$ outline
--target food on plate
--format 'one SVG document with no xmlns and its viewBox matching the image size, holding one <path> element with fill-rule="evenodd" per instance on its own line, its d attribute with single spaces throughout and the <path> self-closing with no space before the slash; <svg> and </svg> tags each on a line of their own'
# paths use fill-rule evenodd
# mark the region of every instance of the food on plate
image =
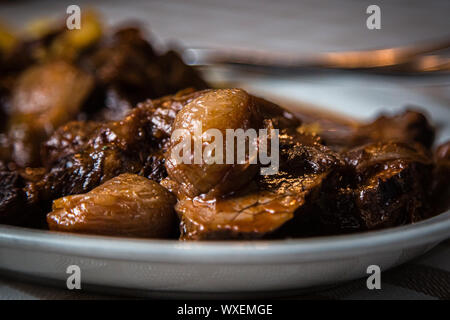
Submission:
<svg viewBox="0 0 450 320">
<path fill-rule="evenodd" d="M 0 124 L 0 155 L 7 166 L 32 167 L 40 166 L 40 146 L 57 128 L 71 120 L 120 120 L 138 103 L 150 98 L 155 98 L 175 93 L 186 88 L 204 89 L 208 87 L 206 83 L 194 69 L 184 64 L 175 51 L 160 53 L 155 51 L 150 42 L 146 40 L 140 29 L 132 26 L 127 26 L 105 34 L 97 15 L 87 11 L 83 16 L 83 29 L 71 31 L 66 28 L 64 23 L 39 28 L 38 36 L 27 37 L 23 40 L 17 39 L 9 46 L 0 46 L 0 115 L 4 115 Z"/>
<path fill-rule="evenodd" d="M 138 174 L 158 182 L 167 176 L 164 164 L 165 159 L 163 153 L 168 133 L 163 133 L 173 119 L 169 113 L 161 112 L 162 108 L 166 111 L 179 108 L 192 99 L 196 95 L 188 90 L 176 95 L 155 100 L 150 100 L 140 104 L 135 108 L 123 119 L 119 121 L 86 121 L 70 122 L 58 129 L 42 146 L 42 160 L 45 172 L 38 181 L 26 181 L 20 192 L 25 194 L 26 202 L 25 206 L 29 207 L 29 212 L 45 221 L 45 215 L 51 207 L 52 201 L 64 196 L 85 193 L 120 174 L 125 173 L 133 173 Z"/>
<path fill-rule="evenodd" d="M 433 161 L 430 152 L 418 144 L 390 141 L 384 142 L 375 142 L 351 149 L 341 155 L 344 160 L 350 168 L 347 183 L 339 185 L 325 186 L 326 191 L 319 202 L 320 210 L 319 218 L 322 229 L 332 233 L 346 231 L 363 231 L 395 226 L 419 221 L 432 215 L 428 194 L 432 181 Z"/>
<path fill-rule="evenodd" d="M 325 144 L 336 150 L 342 150 L 346 148 L 356 147 L 371 142 L 391 140 L 396 140 L 411 143 L 418 143 L 427 148 L 431 147 L 434 141 L 435 135 L 435 129 L 428 121 L 424 114 L 413 109 L 408 108 L 402 113 L 392 116 L 382 115 L 370 123 L 361 123 L 346 121 L 339 119 L 337 121 L 332 118 L 326 116 L 306 114 L 302 114 L 302 118 L 305 122 L 314 124 L 312 130 L 320 134 Z M 311 128 L 307 125 L 306 128 Z"/>
<path fill-rule="evenodd" d="M 450 205 L 450 142 L 434 148 L 435 128 L 422 112 L 408 108 L 401 114 L 382 115 L 370 123 L 343 121 L 320 113 L 292 112 L 239 88 L 211 89 L 196 70 L 184 64 L 175 51 L 158 52 L 137 27 L 126 27 L 111 33 L 105 33 L 96 15 L 88 12 L 86 30 L 72 34 L 60 26 L 48 29 L 37 37 L 26 40 L 14 39 L 0 47 L 0 223 L 59 231 L 116 236 L 193 240 L 272 239 L 340 234 L 375 230 L 417 222 L 447 210 Z"/>
<path fill-rule="evenodd" d="M 8 160 L 22 167 L 40 165 L 40 146 L 55 129 L 72 119 L 81 111 L 81 107 L 92 89 L 94 81 L 90 75 L 63 61 L 56 61 L 31 67 L 27 69 L 17 78 L 15 86 L 10 97 L 9 116 L 6 133 L 7 140 L 1 148 L 5 149 L 2 154 L 8 154 L 10 159 L 3 159 Z"/>
<path fill-rule="evenodd" d="M 318 138 L 307 134 L 301 134 L 293 130 L 283 130 L 280 134 L 280 167 L 277 173 L 272 175 L 256 175 L 243 189 L 227 197 L 217 197 L 212 200 L 201 196 L 191 197 L 182 196 L 175 207 L 180 217 L 181 223 L 181 238 L 185 240 L 220 239 L 255 239 L 269 237 L 301 235 L 302 231 L 306 235 L 308 231 L 306 226 L 310 224 L 312 204 L 319 198 L 321 186 L 334 178 L 332 172 L 343 170 L 345 165 L 338 155 L 320 143 Z"/>
<path fill-rule="evenodd" d="M 227 129 L 239 129 L 246 130 L 250 128 L 258 128 L 262 126 L 262 122 L 258 118 L 258 105 L 251 96 L 243 90 L 235 89 L 225 89 L 206 92 L 185 105 L 178 113 L 172 126 L 173 131 L 179 130 L 181 134 L 172 136 L 169 149 L 167 153 L 166 168 L 171 178 L 179 183 L 183 192 L 190 196 L 196 196 L 201 194 L 222 195 L 248 183 L 258 171 L 257 164 L 251 164 L 247 154 L 243 164 L 235 163 L 214 163 L 210 164 L 205 161 L 196 161 L 195 157 L 196 153 L 192 152 L 188 155 L 183 155 L 183 161 L 178 161 L 177 157 L 178 151 L 171 149 L 183 144 L 179 141 L 189 135 L 189 149 L 195 148 L 196 140 L 204 139 L 204 135 L 209 129 L 216 130 L 224 137 Z M 210 143 L 203 141 L 201 147 L 202 155 Z M 222 156 L 226 155 L 225 144 L 220 145 Z M 216 143 L 215 138 L 211 138 L 212 143 Z"/>
<path fill-rule="evenodd" d="M 436 148 L 434 159 L 436 164 L 434 168 L 433 175 L 433 186 L 431 191 L 432 195 L 432 202 L 434 206 L 434 212 L 437 214 L 446 210 L 450 207 L 450 185 L 449 181 L 450 173 L 450 141 L 442 144 Z"/>
<path fill-rule="evenodd" d="M 120 232 L 121 219 L 132 219 L 132 209 L 119 194 L 134 188 L 113 182 L 123 175 L 153 180 L 156 185 L 171 195 L 169 207 L 177 214 L 180 227 L 180 238 L 184 240 L 225 239 L 252 239 L 314 236 L 373 230 L 416 222 L 434 215 L 433 202 L 447 192 L 448 164 L 446 145 L 441 146 L 434 156 L 427 144 L 412 141 L 407 133 L 404 139 L 385 139 L 384 134 L 372 134 L 371 141 L 356 146 L 353 140 L 347 147 L 342 143 L 337 147 L 321 138 L 320 131 L 312 132 L 301 125 L 301 120 L 264 100 L 255 97 L 241 89 L 185 90 L 173 95 L 140 103 L 120 121 L 72 121 L 58 128 L 42 146 L 41 168 L 11 169 L 4 165 L 0 172 L 4 178 L 1 185 L 0 214 L 3 223 L 40 226 L 45 218 L 51 230 L 105 234 L 144 236 L 144 233 L 134 233 L 125 228 Z M 279 129 L 279 168 L 275 174 L 265 175 L 256 170 L 262 165 L 246 162 L 239 164 L 199 164 L 173 163 L 172 149 L 177 141 L 170 138 L 173 131 L 180 128 L 192 132 L 199 123 L 205 128 L 225 129 L 272 128 Z M 108 231 L 111 225 L 95 227 L 95 223 L 77 224 L 85 215 L 76 218 L 70 213 L 75 212 L 93 217 L 101 212 L 107 212 L 102 201 L 105 192 L 112 194 L 120 213 L 110 224 L 117 223 L 114 233 Z M 417 136 L 429 134 L 431 126 L 427 121 Z M 76 219 L 74 227 L 65 219 L 58 219 L 62 215 Z M 151 193 L 145 193 L 139 200 L 152 201 Z M 209 144 L 202 142 L 202 151 Z"/>
<path fill-rule="evenodd" d="M 161 238 L 173 236 L 176 226 L 176 219 L 173 207 L 176 202 L 175 196 L 156 182 L 138 175 L 125 173 L 111 179 L 87 193 L 63 197 L 53 202 L 53 209 L 47 216 L 48 225 L 50 230 L 109 235 L 135 237 Z"/>
</svg>

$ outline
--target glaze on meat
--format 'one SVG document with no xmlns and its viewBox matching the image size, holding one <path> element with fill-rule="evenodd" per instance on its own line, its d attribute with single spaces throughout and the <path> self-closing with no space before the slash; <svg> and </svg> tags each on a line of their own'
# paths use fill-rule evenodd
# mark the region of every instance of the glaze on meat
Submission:
<svg viewBox="0 0 450 320">
<path fill-rule="evenodd" d="M 161 238 L 179 238 L 183 240 L 213 240 L 268 239 L 317 236 L 370 231 L 417 222 L 448 210 L 450 203 L 450 152 L 449 141 L 434 149 L 435 128 L 422 112 L 408 108 L 400 114 L 382 115 L 369 123 L 343 122 L 322 114 L 294 114 L 271 102 L 238 88 L 211 89 L 196 70 L 184 64 L 176 52 L 158 53 L 137 27 L 127 27 L 104 35 L 96 15 L 88 14 L 83 21 L 90 27 L 71 34 L 61 25 L 34 40 L 18 41 L 16 46 L 0 53 L 0 223 L 58 231 L 132 237 Z M 201 125 L 202 133 L 213 128 L 223 135 L 229 129 L 279 130 L 279 167 L 275 175 L 260 174 L 265 165 L 252 162 L 247 153 L 241 163 L 192 163 L 178 162 L 173 152 L 182 138 L 172 134 L 182 128 L 191 137 Z M 201 151 L 210 150 L 213 141 L 201 139 Z M 261 149 L 259 138 L 252 142 Z M 219 150 L 225 150 L 224 140 Z"/>
</svg>

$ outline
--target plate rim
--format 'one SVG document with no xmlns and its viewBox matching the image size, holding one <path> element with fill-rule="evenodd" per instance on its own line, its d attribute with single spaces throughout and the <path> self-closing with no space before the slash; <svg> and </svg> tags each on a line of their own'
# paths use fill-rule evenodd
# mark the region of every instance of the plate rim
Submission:
<svg viewBox="0 0 450 320">
<path fill-rule="evenodd" d="M 297 263 L 350 258 L 358 256 L 366 256 L 379 252 L 400 251 L 417 246 L 435 244 L 450 237 L 450 209 L 436 216 L 413 224 L 375 231 L 345 235 L 295 239 L 240 241 L 190 241 L 184 242 L 176 240 L 123 238 L 58 232 L 0 225 L 0 252 L 3 248 L 28 250 L 67 255 L 75 255 L 85 257 L 153 263 L 158 262 L 164 263 L 227 264 L 268 264 Z M 287 97 L 287 100 L 301 104 L 305 102 L 295 97 Z M 430 100 L 431 96 L 421 93 L 420 95 Z M 317 105 L 324 110 L 328 110 L 326 106 Z M 267 95 L 276 96 L 276 92 L 271 92 Z M 426 112 L 431 112 L 430 108 L 425 108 Z M 343 113 L 335 110 L 338 115 Z M 309 105 L 316 104 L 306 102 Z M 402 88 L 409 91 L 412 89 Z"/>
<path fill-rule="evenodd" d="M 354 234 L 294 239 L 239 241 L 185 241 L 161 239 L 141 239 L 67 233 L 0 225 L 0 248 L 10 248 L 43 251 L 50 253 L 74 255 L 85 257 L 144 262 L 214 264 L 220 263 L 237 264 L 299 263 L 300 262 L 350 258 L 356 256 L 363 256 L 382 251 L 391 251 L 440 242 L 450 237 L 450 210 L 433 217 L 416 223 L 393 228 Z"/>
</svg>

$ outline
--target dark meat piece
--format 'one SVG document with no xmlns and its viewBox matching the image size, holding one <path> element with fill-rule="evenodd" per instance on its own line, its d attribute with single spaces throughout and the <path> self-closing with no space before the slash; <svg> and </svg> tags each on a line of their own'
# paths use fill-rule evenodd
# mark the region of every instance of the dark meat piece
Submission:
<svg viewBox="0 0 450 320">
<path fill-rule="evenodd" d="M 176 201 L 175 197 L 158 183 L 140 176 L 131 174 L 122 174 L 99 186 L 87 193 L 64 197 L 53 201 L 53 211 L 47 215 L 47 220 L 50 230 L 106 235 L 136 237 L 157 238 L 169 237 L 174 234 L 176 219 L 173 207 Z"/>
<path fill-rule="evenodd" d="M 318 133 L 322 138 L 325 144 L 337 150 L 347 149 L 378 141 L 399 141 L 407 143 L 421 143 L 425 148 L 430 148 L 434 141 L 435 131 L 433 127 L 422 113 L 412 110 L 408 110 L 401 114 L 392 116 L 381 116 L 371 123 L 367 124 L 360 124 L 348 121 L 334 120 L 323 118 L 314 118 L 309 115 L 305 115 L 306 122 L 310 124 L 305 128 Z"/>
<path fill-rule="evenodd" d="M 0 224 L 23 225 L 26 217 L 25 212 L 25 195 L 22 190 L 24 182 L 20 175 L 16 172 L 7 171 L 3 169 L 0 173 Z"/>
<path fill-rule="evenodd" d="M 382 116 L 376 119 L 373 123 L 359 127 L 355 140 L 360 141 L 356 144 L 361 144 L 365 139 L 367 142 L 378 141 L 385 141 L 392 140 L 401 141 L 407 143 L 418 143 L 422 145 L 426 148 L 430 148 L 434 141 L 435 134 L 434 129 L 423 114 L 416 111 L 408 110 L 403 113 L 395 116 Z"/>
<path fill-rule="evenodd" d="M 321 185 L 327 182 L 331 173 L 339 169 L 344 165 L 337 155 L 319 143 L 316 136 L 301 135 L 292 131 L 284 131 L 280 136 L 280 167 L 278 173 L 273 175 L 258 175 L 253 182 L 236 194 L 225 198 L 205 199 L 201 197 L 189 198 L 179 198 L 176 208 L 181 220 L 181 240 L 234 239 L 246 239 L 271 238 L 289 235 L 308 233 L 308 222 L 312 213 L 310 206 L 318 196 Z"/>
<path fill-rule="evenodd" d="M 322 195 L 319 204 L 321 208 L 320 215 L 320 224 L 323 233 L 338 233 L 360 231 L 391 227 L 422 220 L 430 215 L 428 204 L 428 192 L 431 182 L 431 174 L 433 166 L 430 156 L 426 150 L 418 144 L 409 144 L 397 142 L 377 142 L 359 147 L 344 154 L 345 160 L 354 170 L 352 181 L 347 180 L 336 185 L 330 184 L 323 186 Z"/>
<path fill-rule="evenodd" d="M 103 183 L 122 173 L 135 173 L 159 181 L 167 176 L 161 149 L 166 135 L 162 134 L 172 122 L 176 114 L 164 110 L 177 110 L 193 98 L 190 90 L 171 97 L 166 97 L 156 100 L 149 100 L 130 111 L 129 115 L 120 121 L 102 122 L 72 122 L 59 128 L 44 145 L 43 152 L 43 161 L 48 171 L 39 181 L 27 183 L 24 189 L 27 196 L 27 201 L 37 207 L 42 208 L 40 216 L 49 211 L 51 201 L 64 196 L 86 193 Z M 159 114 L 156 122 L 155 114 Z M 156 132 L 162 133 L 155 137 Z"/>
<path fill-rule="evenodd" d="M 41 143 L 58 127 L 74 117 L 80 111 L 82 104 L 92 88 L 93 83 L 91 77 L 65 62 L 60 61 L 29 68 L 21 75 L 11 97 L 11 105 L 10 118 L 8 124 L 7 143 L 3 144 L 3 149 L 9 150 L 9 157 L 3 160 L 12 161 L 22 167 L 40 165 L 40 151 Z"/>
<path fill-rule="evenodd" d="M 296 128 L 301 125 L 301 120 L 292 113 L 282 108 L 276 104 L 261 98 L 257 97 L 253 97 L 253 98 L 258 106 L 258 111 L 260 112 L 260 116 L 264 119 L 271 119 L 271 125 L 274 128 L 281 129 Z"/>
<path fill-rule="evenodd" d="M 121 121 L 95 124 L 86 122 L 88 128 L 87 133 L 92 130 L 87 136 L 79 130 L 83 125 L 79 123 L 73 123 L 58 130 L 45 146 L 48 153 L 44 156 L 50 169 L 41 182 L 28 186 L 31 194 L 37 195 L 39 200 L 47 202 L 63 196 L 88 192 L 95 187 L 122 173 L 139 173 L 143 168 L 145 162 L 149 155 L 155 151 L 150 129 L 150 115 L 145 108 L 135 108 L 131 114 Z M 70 129 L 76 129 L 72 133 Z"/>
<path fill-rule="evenodd" d="M 195 92 L 192 88 L 181 91 L 174 95 L 162 97 L 161 99 L 150 100 L 140 103 L 136 109 L 131 111 L 128 116 L 121 121 L 100 122 L 92 121 L 76 121 L 70 122 L 56 130 L 54 134 L 46 141 L 43 147 L 42 154 L 43 162 L 47 168 L 50 168 L 61 159 L 90 147 L 94 141 L 99 141 L 99 135 L 108 128 L 116 128 L 113 130 L 121 130 L 125 131 L 131 128 L 132 124 L 138 124 L 139 127 L 148 134 L 148 139 L 146 142 L 155 146 L 159 149 L 163 148 L 170 136 L 172 128 L 172 124 L 179 110 L 185 105 L 201 94 L 202 91 Z M 101 149 L 108 149 L 108 146 L 102 144 Z M 123 140 L 126 141 L 133 138 L 131 135 Z"/>
<path fill-rule="evenodd" d="M 436 165 L 433 174 L 434 179 L 433 182 L 431 201 L 434 207 L 434 213 L 437 214 L 441 213 L 450 208 L 450 141 L 445 142 L 437 148 L 435 154 L 435 159 Z"/>
<path fill-rule="evenodd" d="M 41 180 L 45 170 L 37 168 L 35 169 L 29 168 L 22 170 L 10 170 L 0 163 L 0 224 L 4 224 L 33 227 L 42 227 L 42 221 L 37 213 L 40 210 L 28 202 L 27 195 L 24 189 L 25 183 L 33 181 L 35 182 Z"/>
<path fill-rule="evenodd" d="M 125 28 L 115 33 L 112 38 L 103 42 L 95 52 L 87 56 L 79 62 L 84 68 L 94 74 L 99 86 L 103 92 L 106 109 L 100 111 L 100 115 L 93 116 L 100 119 L 115 120 L 121 119 L 125 113 L 139 102 L 149 98 L 155 98 L 174 93 L 185 88 L 191 87 L 198 90 L 208 88 L 206 84 L 194 69 L 184 64 L 176 52 L 170 51 L 163 55 L 156 54 L 150 44 L 143 37 L 137 28 Z M 91 112 L 99 110 L 94 106 Z"/>
<path fill-rule="evenodd" d="M 174 95 L 167 96 L 154 100 L 149 99 L 138 105 L 142 108 L 148 109 L 151 114 L 151 131 L 153 137 L 158 143 L 163 153 L 167 150 L 172 130 L 172 126 L 176 116 L 183 107 L 199 96 L 208 91 L 209 90 L 197 91 L 191 88 L 180 91 Z"/>
<path fill-rule="evenodd" d="M 159 89 L 162 91 L 156 93 L 154 97 L 159 97 L 165 95 L 174 93 L 182 89 L 191 87 L 200 90 L 209 88 L 208 84 L 203 80 L 195 69 L 185 64 L 177 52 L 170 49 L 169 51 L 158 57 L 157 64 L 160 68 L 161 75 L 163 75 L 165 79 L 164 84 L 164 88 Z M 158 80 L 159 84 L 162 81 Z"/>
<path fill-rule="evenodd" d="M 165 159 L 163 153 L 157 151 L 147 156 L 149 157 L 144 161 L 143 167 L 139 174 L 141 174 L 149 179 L 160 182 L 162 180 L 167 177 L 167 173 L 164 165 Z"/>
<path fill-rule="evenodd" d="M 76 153 L 81 149 L 86 146 L 95 130 L 101 126 L 101 122 L 87 121 L 72 121 L 58 128 L 55 132 L 44 144 L 42 150 L 42 161 L 45 167 L 49 169 L 62 158 Z"/>
</svg>

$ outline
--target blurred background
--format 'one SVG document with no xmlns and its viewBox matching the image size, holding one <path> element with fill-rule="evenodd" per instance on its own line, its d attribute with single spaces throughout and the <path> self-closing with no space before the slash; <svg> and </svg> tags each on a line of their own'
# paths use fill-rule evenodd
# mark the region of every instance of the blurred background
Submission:
<svg viewBox="0 0 450 320">
<path fill-rule="evenodd" d="M 376 1 L 354 0 L 333 1 L 329 0 L 243 0 L 141 1 L 137 0 L 119 1 L 96 1 L 80 0 L 75 2 L 71 1 L 0 1 L 0 21 L 15 32 L 30 29 L 30 24 L 36 27 L 36 20 L 53 19 L 63 22 L 67 16 L 66 9 L 71 4 L 77 4 L 83 13 L 92 9 L 100 13 L 101 20 L 106 26 L 119 27 L 136 21 L 148 34 L 153 47 L 161 51 L 175 47 L 187 63 L 204 64 L 205 60 L 199 59 L 198 49 L 216 49 L 219 53 L 234 54 L 239 51 L 250 64 L 269 57 L 272 63 L 283 64 L 291 60 L 305 62 L 328 53 L 347 53 L 353 51 L 398 48 L 420 49 L 424 46 L 437 44 L 450 46 L 450 0 L 423 1 L 419 0 Z M 446 127 L 450 120 L 437 107 L 450 106 L 450 55 L 448 49 L 438 51 L 439 58 L 444 60 L 444 72 L 386 72 L 382 70 L 338 70 L 331 68 L 264 68 L 233 67 L 229 64 L 221 65 L 208 63 L 211 57 L 206 57 L 207 69 L 200 67 L 208 81 L 217 86 L 238 86 L 281 103 L 280 97 L 303 102 L 317 108 L 333 109 L 358 119 L 366 120 L 384 111 L 397 111 L 407 105 L 414 105 L 426 110 L 441 127 Z M 381 30 L 369 30 L 366 24 L 369 14 L 365 11 L 372 4 L 379 5 L 381 12 Z M 450 137 L 450 129 L 444 129 L 445 135 Z M 389 51 L 385 56 L 388 60 L 392 57 Z"/>
<path fill-rule="evenodd" d="M 211 47 L 246 48 L 301 53 L 313 53 L 323 51 L 343 51 L 407 45 L 433 39 L 448 38 L 450 34 L 450 1 L 446 0 L 423 1 L 419 0 L 369 0 L 280 0 L 276 1 L 266 0 L 197 0 L 185 1 L 181 0 L 125 1 L 88 1 L 84 0 L 72 1 L 45 1 L 1 1 L 0 19 L 17 28 L 22 28 L 24 22 L 41 17 L 64 17 L 68 5 L 77 4 L 83 9 L 92 8 L 98 9 L 107 23 L 114 25 L 124 21 L 135 20 L 139 21 L 149 28 L 161 43 L 175 41 L 189 47 L 207 46 Z M 381 7 L 381 30 L 368 30 L 366 26 L 366 9 L 371 3 Z"/>
</svg>

